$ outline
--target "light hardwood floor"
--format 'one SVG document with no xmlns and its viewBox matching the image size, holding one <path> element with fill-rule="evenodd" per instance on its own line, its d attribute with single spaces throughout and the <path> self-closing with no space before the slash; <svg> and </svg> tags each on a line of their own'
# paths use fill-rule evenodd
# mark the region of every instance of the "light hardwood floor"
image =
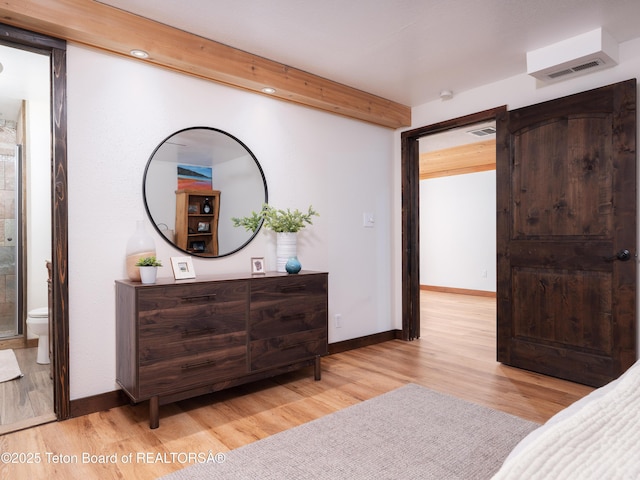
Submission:
<svg viewBox="0 0 640 480">
<path fill-rule="evenodd" d="M 22 454 L 22 460 L 41 460 L 36 464 L 7 464 L 0 461 L 0 478 L 100 479 L 119 478 L 152 479 L 190 465 L 186 463 L 164 461 L 188 453 L 224 452 L 331 413 L 409 383 L 414 383 L 541 423 L 563 408 L 590 392 L 592 388 L 500 365 L 495 360 L 495 299 L 433 292 L 422 292 L 422 334 L 419 340 L 408 342 L 397 340 L 329 356 L 323 359 L 322 381 L 314 382 L 311 368 L 226 391 L 161 407 L 160 428 L 153 430 L 148 429 L 148 405 L 126 406 L 61 422 L 51 423 L 0 437 L 0 452 Z M 109 461 L 115 453 L 116 463 L 95 463 L 100 457 L 86 458 L 89 463 L 83 463 L 83 455 L 103 455 L 102 460 Z M 53 463 L 57 460 L 70 463 Z"/>
<path fill-rule="evenodd" d="M 50 376 L 51 369 L 49 365 L 42 365 L 36 363 L 37 347 L 13 348 L 14 352 L 23 377 L 6 382 L 0 383 L 0 434 L 52 421 L 56 418 L 53 409 L 53 382 Z"/>
</svg>

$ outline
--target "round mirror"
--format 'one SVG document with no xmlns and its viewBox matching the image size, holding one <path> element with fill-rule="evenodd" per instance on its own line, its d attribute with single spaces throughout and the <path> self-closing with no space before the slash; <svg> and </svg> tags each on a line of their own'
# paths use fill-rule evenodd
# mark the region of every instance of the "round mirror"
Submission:
<svg viewBox="0 0 640 480">
<path fill-rule="evenodd" d="M 250 216 L 252 211 L 259 212 L 268 199 L 266 181 L 261 167 L 253 153 L 238 139 L 224 131 L 207 127 L 193 127 L 176 132 L 159 144 L 152 154 L 145 169 L 143 181 L 143 193 L 146 210 L 152 223 L 164 239 L 187 254 L 209 258 L 216 258 L 232 254 L 246 246 L 259 231 L 251 232 L 233 225 L 232 218 Z"/>
</svg>

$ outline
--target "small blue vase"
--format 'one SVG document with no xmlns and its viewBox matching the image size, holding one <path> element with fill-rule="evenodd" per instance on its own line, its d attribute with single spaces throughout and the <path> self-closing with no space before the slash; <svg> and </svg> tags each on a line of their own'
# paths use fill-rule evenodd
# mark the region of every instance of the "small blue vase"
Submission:
<svg viewBox="0 0 640 480">
<path fill-rule="evenodd" d="M 287 273 L 292 274 L 297 274 L 301 269 L 301 265 L 297 257 L 293 256 L 288 259 L 285 265 L 285 269 Z"/>
</svg>

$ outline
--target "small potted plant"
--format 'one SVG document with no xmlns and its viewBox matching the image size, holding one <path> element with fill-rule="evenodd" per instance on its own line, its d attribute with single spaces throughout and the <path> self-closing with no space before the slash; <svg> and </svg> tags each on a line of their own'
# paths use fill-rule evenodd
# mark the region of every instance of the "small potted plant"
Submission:
<svg viewBox="0 0 640 480">
<path fill-rule="evenodd" d="M 162 263 L 154 256 L 150 256 L 146 257 L 143 257 L 138 260 L 136 264 L 139 268 L 141 281 L 144 284 L 153 284 L 156 282 L 157 272 L 157 267 L 161 267 Z"/>
<path fill-rule="evenodd" d="M 235 217 L 231 219 L 235 227 L 243 227 L 248 231 L 255 232 L 262 224 L 266 228 L 277 233 L 277 244 L 276 248 L 277 264 L 277 271 L 282 272 L 286 271 L 285 265 L 290 258 L 297 256 L 297 233 L 308 225 L 312 225 L 312 216 L 320 216 L 310 205 L 306 213 L 298 210 L 285 209 L 278 209 L 265 203 L 260 212 L 252 212 L 250 216 L 241 218 Z"/>
</svg>

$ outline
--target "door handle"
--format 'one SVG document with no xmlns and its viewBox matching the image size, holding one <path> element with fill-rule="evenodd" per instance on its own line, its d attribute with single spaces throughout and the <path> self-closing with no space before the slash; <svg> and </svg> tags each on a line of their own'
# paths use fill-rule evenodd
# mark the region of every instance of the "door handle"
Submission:
<svg viewBox="0 0 640 480">
<path fill-rule="evenodd" d="M 631 255 L 630 251 L 626 249 L 621 249 L 623 250 L 618 251 L 615 255 L 607 258 L 606 260 L 609 261 L 613 261 L 617 260 L 625 262 L 631 259 Z"/>
</svg>

